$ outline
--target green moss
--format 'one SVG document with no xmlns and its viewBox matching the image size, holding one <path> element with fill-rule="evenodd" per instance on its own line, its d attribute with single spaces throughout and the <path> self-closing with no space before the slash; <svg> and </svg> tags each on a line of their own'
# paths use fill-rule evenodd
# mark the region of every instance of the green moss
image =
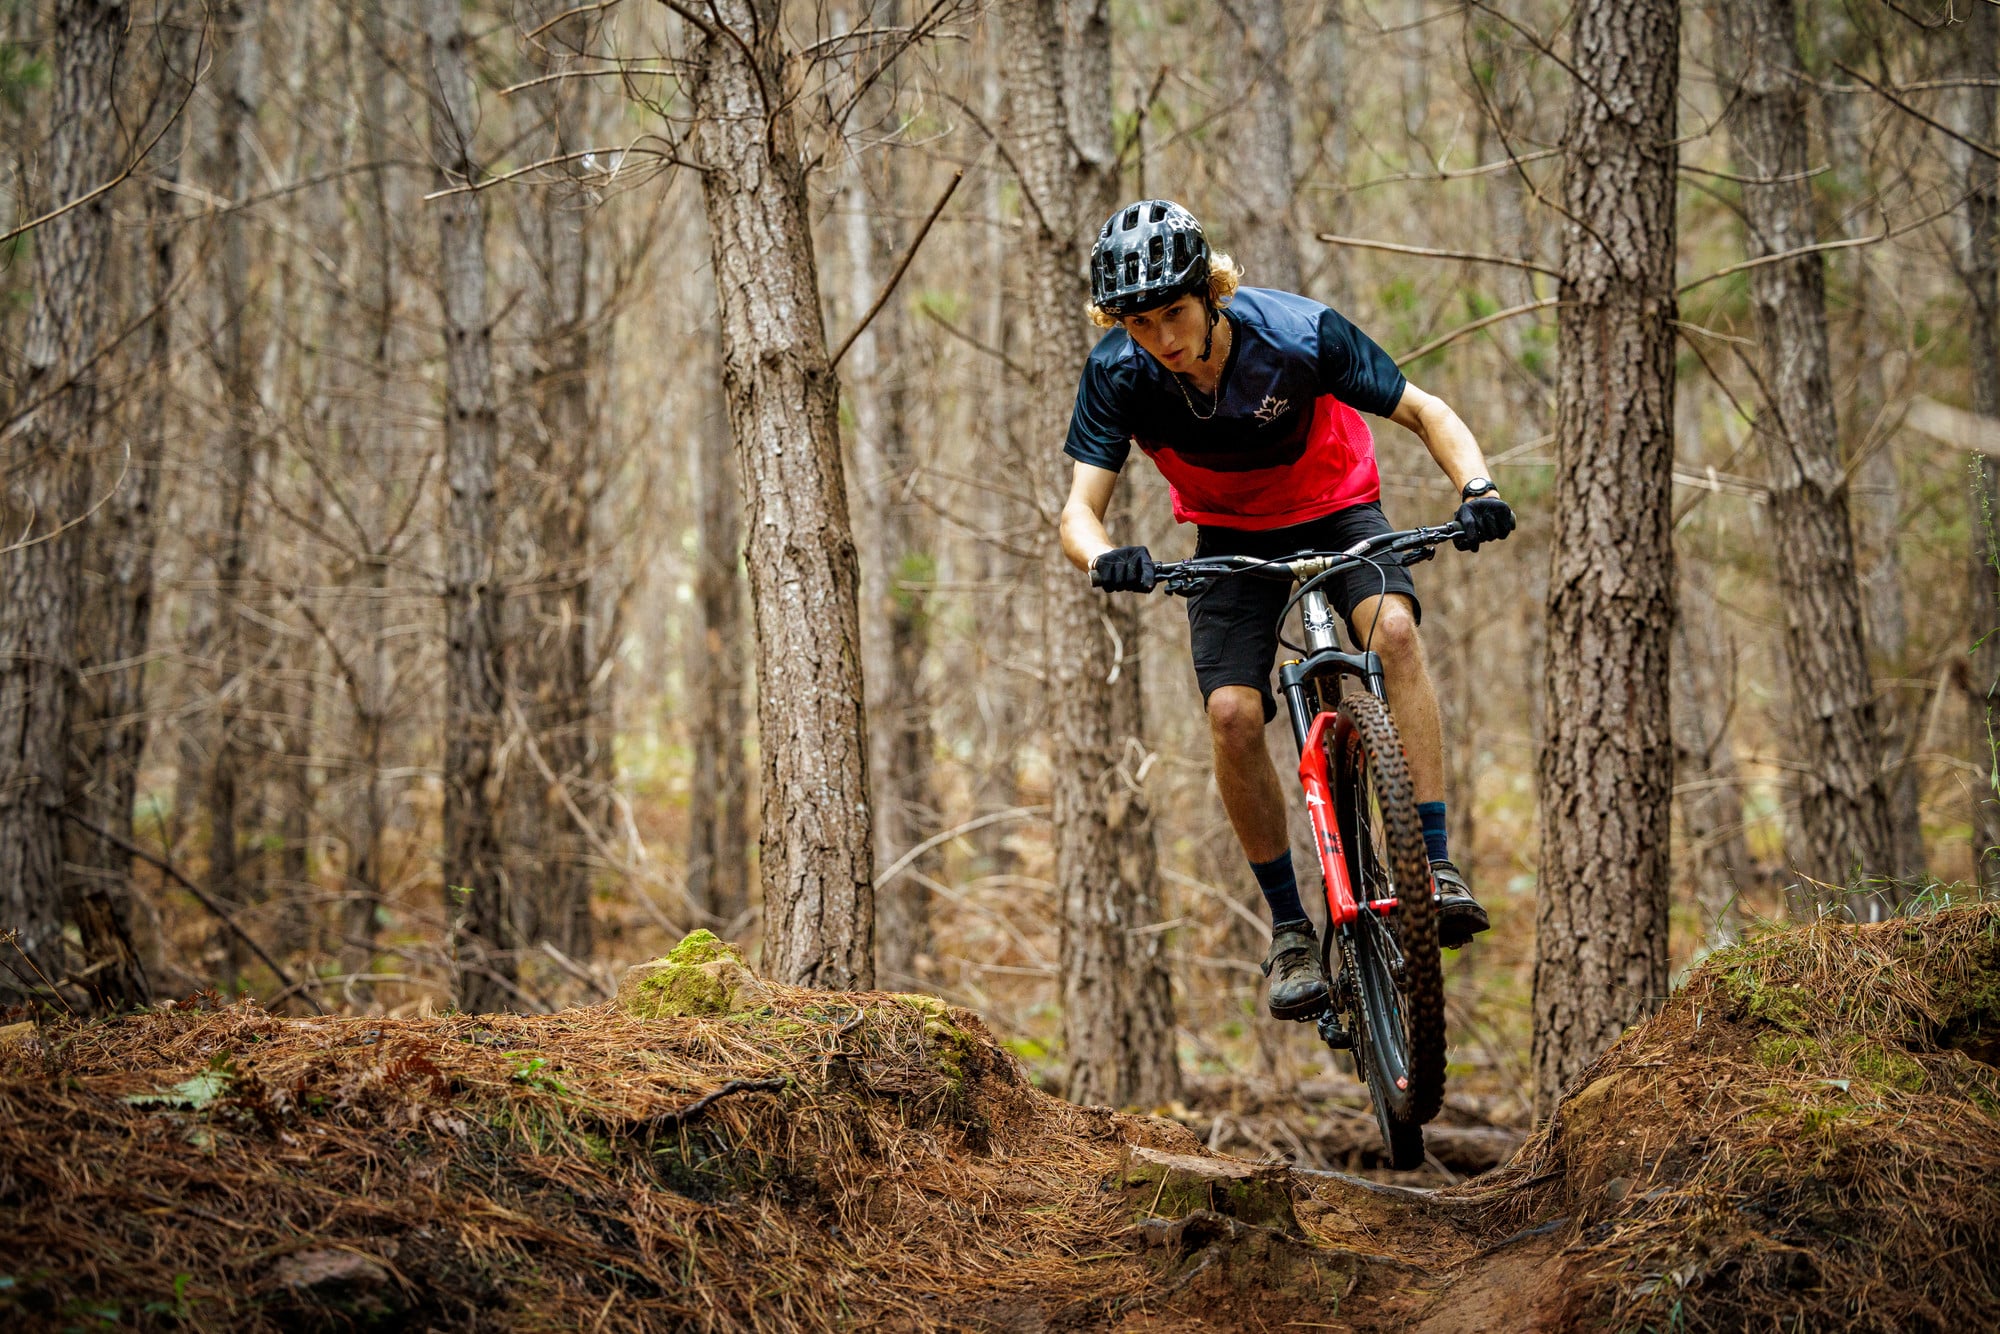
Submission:
<svg viewBox="0 0 2000 1334">
<path fill-rule="evenodd" d="M 723 959 L 732 959 L 740 964 L 745 962 L 743 954 L 732 944 L 722 940 L 704 927 L 689 934 L 665 956 L 667 962 L 693 967 Z"/>
<path fill-rule="evenodd" d="M 729 994 L 719 979 L 693 966 L 670 963 L 644 976 L 638 983 L 638 1002 L 632 1011 L 641 1018 L 687 1017 L 724 1014 L 728 1011 Z"/>
<path fill-rule="evenodd" d="M 1911 1093 L 1919 1091 L 1927 1081 L 1923 1066 L 1907 1055 L 1883 1045 L 1863 1041 L 1856 1044 L 1849 1054 L 1849 1064 L 1857 1074 L 1875 1084 Z"/>
<path fill-rule="evenodd" d="M 1801 1033 L 1810 1026 L 1814 998 L 1803 989 L 1795 986 L 1766 985 L 1762 979 L 1753 979 L 1752 985 L 1746 988 L 1741 998 L 1745 1013 L 1750 1017 L 1790 1033 Z"/>
<path fill-rule="evenodd" d="M 1759 1064 L 1771 1069 L 1803 1070 L 1825 1059 L 1821 1045 L 1811 1039 L 1775 1032 L 1766 1032 L 1758 1038 L 1754 1048 L 1754 1057 Z"/>
<path fill-rule="evenodd" d="M 737 948 L 704 929 L 689 934 L 664 957 L 633 969 L 620 992 L 620 1004 L 637 1018 L 648 1019 L 726 1015 L 737 1008 L 732 988 L 749 977 Z"/>
</svg>

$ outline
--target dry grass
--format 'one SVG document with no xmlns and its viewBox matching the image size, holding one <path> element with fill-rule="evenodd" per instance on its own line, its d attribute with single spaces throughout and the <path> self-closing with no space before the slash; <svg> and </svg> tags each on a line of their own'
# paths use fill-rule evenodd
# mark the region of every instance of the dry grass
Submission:
<svg viewBox="0 0 2000 1334">
<path fill-rule="evenodd" d="M 931 1327 L 1025 1288 L 1104 1316 L 1143 1288 L 1142 1272 L 1092 1261 L 1129 1254 L 1117 1201 L 1098 1188 L 1123 1153 L 1124 1118 L 1061 1103 L 1033 1091 L 970 1016 L 891 997 L 776 990 L 770 1005 L 747 1015 L 642 1022 L 608 1006 L 542 1017 L 286 1020 L 247 1004 L 210 1009 L 181 1007 L 112 1022 L 53 1027 L 0 1051 L 0 1309 L 55 1324 L 258 1329 L 385 1322 L 517 1329 Z M 677 1125 L 673 1113 L 734 1079 L 782 1078 L 783 1091 L 726 1095 Z M 305 1289 L 299 1275 L 331 1268 L 345 1275 Z M 338 1256 L 365 1256 L 388 1280 L 346 1264 Z"/>
<path fill-rule="evenodd" d="M 772 988 L 736 970 L 723 1014 L 643 1021 L 612 1005 L 539 1016 L 282 1019 L 249 1005 L 179 1007 L 94 1025 L 58 1021 L 0 1046 L 0 1307 L 24 1327 L 637 1329 L 1236 1328 L 1336 1319 L 1357 1330 L 1507 1328 L 1657 1330 L 2000 1329 L 2000 907 L 1859 928 L 1829 924 L 1768 936 L 1709 958 L 1658 1017 L 1610 1050 L 1510 1165 L 1466 1186 L 1434 1193 L 1385 1190 L 1319 1171 L 1288 1180 L 1306 1235 L 1288 1236 L 1198 1211 L 1185 1226 L 1131 1225 L 1160 1202 L 1112 1189 L 1131 1142 L 1198 1155 L 1193 1135 L 1167 1122 L 1069 1105 L 1035 1090 L 972 1015 L 924 998 Z"/>
<path fill-rule="evenodd" d="M 1638 1330 L 1844 1329 L 1957 1331 L 2000 1328 L 2000 979 L 2000 908 L 1989 906 L 1860 928 L 1830 922 L 1770 935 L 1710 957 L 1657 1018 L 1628 1035 L 1596 1063 L 1513 1164 L 1466 1192 L 1488 1206 L 1495 1226 L 1510 1229 L 1564 1220 L 1564 1324 Z"/>
</svg>

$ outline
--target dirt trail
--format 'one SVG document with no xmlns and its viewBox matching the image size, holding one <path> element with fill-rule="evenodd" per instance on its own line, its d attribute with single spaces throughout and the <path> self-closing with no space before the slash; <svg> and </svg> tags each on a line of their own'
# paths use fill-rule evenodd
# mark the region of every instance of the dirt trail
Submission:
<svg viewBox="0 0 2000 1334">
<path fill-rule="evenodd" d="M 630 977 L 618 1003 L 543 1017 L 288 1021 L 243 1004 L 0 1033 L 0 1310 L 30 1328 L 995 1329 L 1468 1331 L 1621 1327 L 1739 1329 L 1783 1313 L 1813 1328 L 1962 1329 L 2000 1326 L 2000 1074 L 1990 1063 L 2000 1026 L 2000 912 L 1983 908 L 1865 929 L 1825 927 L 1766 938 L 1709 960 L 1656 1021 L 1628 1035 L 1505 1169 L 1432 1193 L 1212 1156 L 1179 1124 L 1067 1104 L 1034 1089 L 973 1016 L 922 997 L 814 992 L 768 985 L 701 934 Z"/>
</svg>

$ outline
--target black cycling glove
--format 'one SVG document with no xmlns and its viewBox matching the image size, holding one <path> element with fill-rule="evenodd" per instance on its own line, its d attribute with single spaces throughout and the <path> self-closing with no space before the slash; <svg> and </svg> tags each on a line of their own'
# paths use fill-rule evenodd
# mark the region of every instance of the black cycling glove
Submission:
<svg viewBox="0 0 2000 1334">
<path fill-rule="evenodd" d="M 1102 554 L 1095 561 L 1091 572 L 1092 584 L 1105 590 L 1150 593 L 1157 583 L 1155 564 L 1146 546 L 1132 546 L 1113 549 Z"/>
<path fill-rule="evenodd" d="M 1516 521 L 1510 506 L 1496 494 L 1487 493 L 1464 501 L 1456 512 L 1455 519 L 1464 532 L 1453 540 L 1455 548 L 1465 551 L 1476 551 L 1482 542 L 1503 540 L 1515 529 Z"/>
</svg>

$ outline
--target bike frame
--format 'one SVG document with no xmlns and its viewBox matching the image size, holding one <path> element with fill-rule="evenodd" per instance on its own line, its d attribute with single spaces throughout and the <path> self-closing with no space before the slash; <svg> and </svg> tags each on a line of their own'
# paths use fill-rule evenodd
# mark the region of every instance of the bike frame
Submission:
<svg viewBox="0 0 2000 1334">
<path fill-rule="evenodd" d="M 1326 735 L 1332 729 L 1336 740 L 1343 740 L 1353 725 L 1336 710 L 1321 709 L 1310 684 L 1353 676 L 1372 694 L 1387 701 L 1381 659 L 1375 652 L 1347 653 L 1340 648 L 1332 610 L 1323 592 L 1309 588 L 1299 600 L 1309 656 L 1285 662 L 1278 673 L 1300 755 L 1298 770 L 1322 872 L 1328 910 L 1328 939 L 1351 928 L 1362 908 L 1348 869 L 1334 803 Z M 1368 901 L 1367 907 L 1383 917 L 1397 906 L 1395 898 Z"/>
</svg>

